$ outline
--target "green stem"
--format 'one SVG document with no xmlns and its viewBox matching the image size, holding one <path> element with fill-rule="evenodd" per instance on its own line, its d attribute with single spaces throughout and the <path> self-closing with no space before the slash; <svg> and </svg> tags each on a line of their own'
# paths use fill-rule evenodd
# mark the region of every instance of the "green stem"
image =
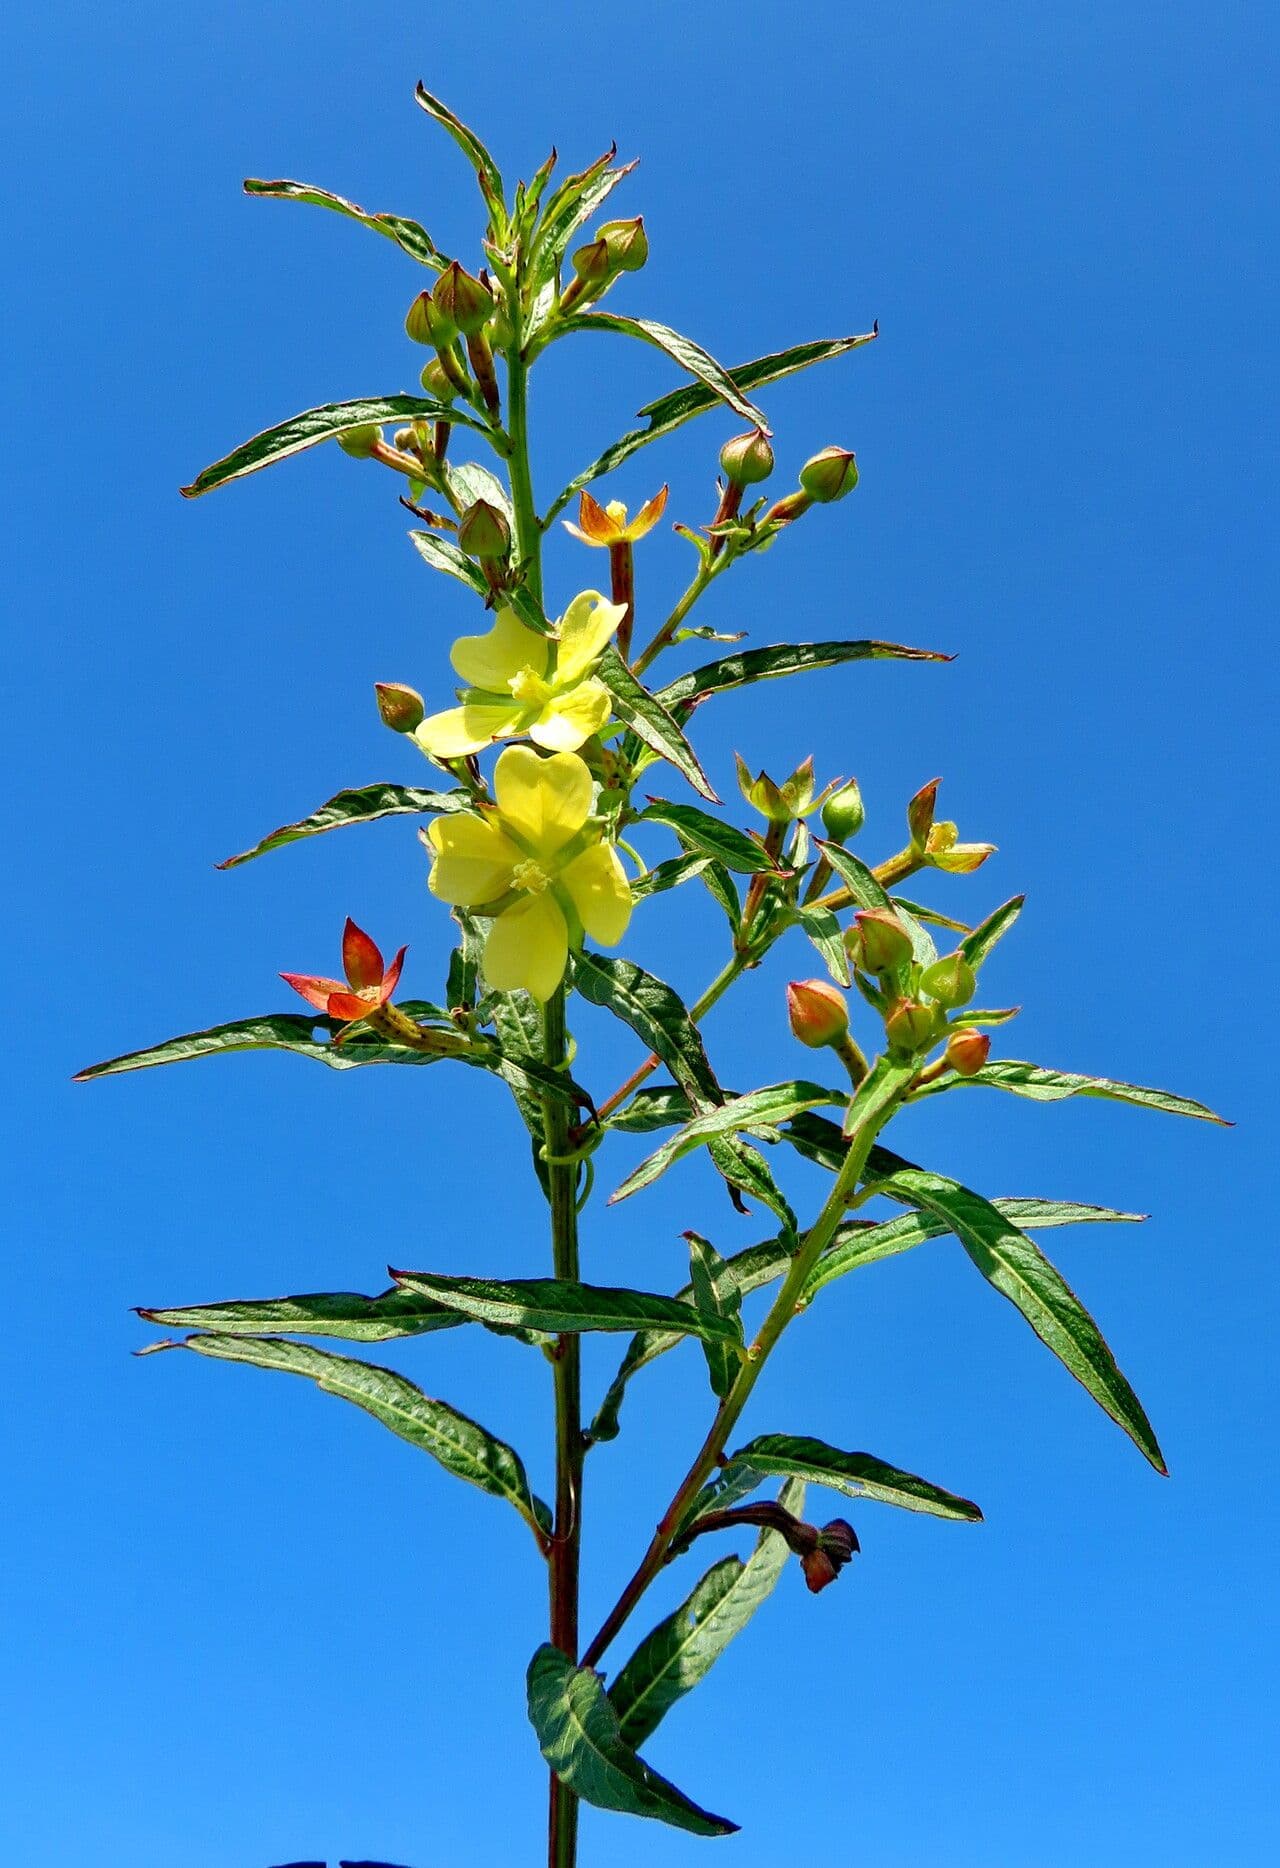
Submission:
<svg viewBox="0 0 1280 1868">
<path fill-rule="evenodd" d="M 665 1562 L 674 1539 L 691 1504 L 717 1468 L 732 1432 L 768 1359 L 789 1322 L 796 1315 L 811 1271 L 834 1237 L 862 1175 L 877 1135 L 902 1101 L 915 1070 L 912 1061 L 881 1060 L 857 1092 L 851 1105 L 847 1151 L 827 1200 L 800 1245 L 756 1339 L 748 1351 L 700 1449 L 659 1524 L 642 1561 L 582 1657 L 584 1666 L 595 1666 Z"/>
<path fill-rule="evenodd" d="M 701 564 L 697 573 L 669 616 L 633 663 L 633 674 L 641 676 L 669 643 L 681 624 L 721 567 L 718 560 L 716 565 Z"/>
<path fill-rule="evenodd" d="M 541 550 L 542 529 L 536 512 L 528 448 L 528 365 L 516 343 L 507 352 L 508 433 L 510 445 L 509 466 L 514 519 L 517 561 L 523 572 L 531 594 L 541 603 L 542 597 Z"/>
</svg>

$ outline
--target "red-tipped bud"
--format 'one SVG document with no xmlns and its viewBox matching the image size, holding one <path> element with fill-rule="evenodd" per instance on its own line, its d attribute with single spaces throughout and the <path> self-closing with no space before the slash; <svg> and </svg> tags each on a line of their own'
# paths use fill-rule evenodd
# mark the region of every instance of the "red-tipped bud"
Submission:
<svg viewBox="0 0 1280 1868">
<path fill-rule="evenodd" d="M 434 314 L 431 293 L 424 289 L 415 298 L 411 304 L 405 319 L 406 334 L 414 342 L 424 345 L 434 344 L 437 320 Z"/>
<path fill-rule="evenodd" d="M 975 973 L 961 953 L 957 952 L 935 962 L 924 970 L 920 983 L 923 991 L 947 1009 L 953 1009 L 966 1004 L 974 997 L 977 985 Z"/>
<path fill-rule="evenodd" d="M 961 1076 L 972 1077 L 986 1064 L 990 1051 L 990 1037 L 974 1028 L 963 1027 L 953 1031 L 948 1040 L 945 1053 L 945 1060 L 948 1066 Z"/>
<path fill-rule="evenodd" d="M 458 392 L 456 386 L 450 379 L 438 357 L 430 360 L 421 371 L 420 379 L 422 388 L 439 402 L 447 404 L 454 400 Z"/>
<path fill-rule="evenodd" d="M 855 924 L 846 937 L 846 945 L 851 959 L 862 971 L 880 976 L 891 974 L 911 960 L 913 952 L 911 938 L 905 926 L 890 909 L 873 909 L 858 913 L 855 917 Z"/>
<path fill-rule="evenodd" d="M 865 813 L 860 790 L 856 781 L 852 779 L 828 797 L 822 808 L 822 822 L 829 838 L 841 844 L 846 842 L 860 831 L 865 820 Z"/>
<path fill-rule="evenodd" d="M 504 514 L 496 507 L 483 500 L 478 500 L 468 507 L 459 520 L 458 533 L 458 544 L 465 553 L 480 560 L 504 560 L 508 555 L 511 543 L 510 527 Z"/>
<path fill-rule="evenodd" d="M 598 239 L 605 245 L 612 268 L 620 272 L 633 272 L 642 268 L 647 261 L 649 249 L 642 216 L 633 219 L 615 221 L 604 224 L 599 230 Z"/>
<path fill-rule="evenodd" d="M 376 683 L 375 690 L 380 717 L 386 726 L 400 733 L 413 733 L 425 716 L 425 704 L 422 696 L 410 687 L 393 683 Z"/>
<path fill-rule="evenodd" d="M 847 1034 L 849 1025 L 847 1004 L 843 994 L 830 982 L 818 978 L 789 983 L 786 989 L 789 1021 L 792 1033 L 800 1042 L 813 1049 L 840 1044 Z"/>
<path fill-rule="evenodd" d="M 856 1532 L 846 1520 L 836 1519 L 821 1528 L 815 1548 L 804 1554 L 801 1561 L 807 1585 L 812 1593 L 818 1593 L 834 1581 L 860 1547 Z"/>
<path fill-rule="evenodd" d="M 919 790 L 910 801 L 907 808 L 908 827 L 913 846 L 921 852 L 925 849 L 934 820 L 939 779 L 934 779 Z"/>
<path fill-rule="evenodd" d="M 940 1019 L 938 1008 L 911 1000 L 900 1000 L 894 1007 L 885 1022 L 886 1037 L 892 1050 L 912 1055 L 929 1048 L 937 1035 Z"/>
<path fill-rule="evenodd" d="M 727 480 L 733 485 L 740 487 L 756 484 L 767 479 L 774 469 L 774 455 L 768 439 L 760 430 L 752 430 L 728 440 L 720 451 L 719 462 Z"/>
<path fill-rule="evenodd" d="M 479 279 L 469 274 L 457 261 L 453 261 L 439 277 L 432 293 L 432 304 L 439 317 L 465 336 L 477 335 L 484 327 L 494 311 L 494 298 L 487 286 Z"/>
<path fill-rule="evenodd" d="M 805 463 L 799 475 L 801 488 L 814 500 L 820 503 L 830 503 L 842 498 L 857 485 L 858 475 L 854 454 L 835 446 L 824 449 Z"/>
<path fill-rule="evenodd" d="M 598 238 L 576 250 L 571 256 L 571 263 L 579 281 L 588 294 L 605 288 L 615 274 L 607 245 L 603 238 Z"/>
</svg>

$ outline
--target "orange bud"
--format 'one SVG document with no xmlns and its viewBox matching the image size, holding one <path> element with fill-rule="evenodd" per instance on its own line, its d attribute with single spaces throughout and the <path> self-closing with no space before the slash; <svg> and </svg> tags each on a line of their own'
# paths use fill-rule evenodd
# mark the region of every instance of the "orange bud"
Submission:
<svg viewBox="0 0 1280 1868">
<path fill-rule="evenodd" d="M 832 984 L 820 978 L 789 983 L 786 989 L 789 1021 L 792 1033 L 800 1042 L 813 1049 L 838 1044 L 848 1033 L 848 1010 L 844 995 Z"/>
<path fill-rule="evenodd" d="M 990 1050 L 990 1037 L 974 1028 L 962 1027 L 952 1031 L 946 1047 L 945 1060 L 948 1066 L 962 1076 L 967 1077 L 975 1075 L 986 1063 Z"/>
</svg>

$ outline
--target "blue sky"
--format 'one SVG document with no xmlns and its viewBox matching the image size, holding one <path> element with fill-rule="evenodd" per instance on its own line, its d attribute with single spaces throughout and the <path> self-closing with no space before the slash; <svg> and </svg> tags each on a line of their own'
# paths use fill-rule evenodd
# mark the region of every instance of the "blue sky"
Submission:
<svg viewBox="0 0 1280 1868">
<path fill-rule="evenodd" d="M 237 1868 L 341 1856 L 432 1864 L 537 1860 L 543 1773 L 522 1712 L 522 1674 L 543 1622 L 542 1582 L 523 1530 L 362 1418 L 302 1386 L 175 1356 L 139 1362 L 132 1306 L 379 1284 L 384 1262 L 532 1275 L 544 1251 L 520 1133 L 498 1091 L 439 1072 L 329 1074 L 292 1058 L 246 1057 L 73 1089 L 76 1066 L 167 1034 L 285 1005 L 278 969 L 329 971 L 348 911 L 390 947 L 410 941 L 406 991 L 435 994 L 448 942 L 411 829 L 381 824 L 219 876 L 212 863 L 347 784 L 421 777 L 372 711 L 375 678 L 444 691 L 446 645 L 473 617 L 415 558 L 384 477 L 327 449 L 190 506 L 176 486 L 255 429 L 323 400 L 412 388 L 416 361 L 400 325 L 419 274 L 391 246 L 316 210 L 243 200 L 241 177 L 291 175 L 423 220 L 443 247 L 479 258 L 470 174 L 411 101 L 419 75 L 489 136 L 508 171 L 529 173 L 553 140 L 575 168 L 610 142 L 644 158 L 617 211 L 645 213 L 653 259 L 618 302 L 689 331 L 727 361 L 882 320 L 879 344 L 769 394 L 782 474 L 828 441 L 857 449 L 862 485 L 718 587 L 705 615 L 754 639 L 864 633 L 955 652 L 949 667 L 861 667 L 728 699 L 700 717 L 704 755 L 724 788 L 736 746 L 781 771 L 805 755 L 863 781 L 871 856 L 896 848 L 907 795 L 940 771 L 946 811 L 1001 852 L 978 877 L 930 892 L 965 916 L 1026 888 L 1029 908 L 990 966 L 991 994 L 1024 1005 L 1013 1054 L 1202 1095 L 1239 1124 L 1226 1132 L 1112 1107 L 953 1096 L 910 1114 L 902 1145 L 987 1192 L 1084 1198 L 1153 1213 L 1147 1226 L 1046 1237 L 1149 1407 L 1173 1471 L 1161 1482 L 945 1240 L 837 1286 L 778 1356 L 749 1423 L 867 1448 L 981 1500 L 981 1530 L 859 1510 L 863 1555 L 839 1587 L 812 1601 L 791 1574 L 747 1635 L 650 1743 L 652 1761 L 745 1829 L 720 1845 L 589 1814 L 584 1861 L 676 1868 L 712 1845 L 742 1863 L 839 1852 L 864 1868 L 1256 1865 L 1274 1861 L 1276 1419 L 1270 941 L 1274 910 L 1276 31 L 1263 5 L 885 6 L 432 9 L 138 4 L 97 19 L 55 1 L 10 23 L 6 512 L 11 524 L 9 942 L 15 953 L 5 1175 L 11 1232 L 3 1690 L 9 1704 L 0 1852 L 38 1867 Z M 625 1438 L 592 1458 L 586 1620 L 603 1613 L 663 1501 L 706 1399 L 693 1351 L 637 1383 Z M 536 387 L 538 484 L 559 485 L 673 380 L 656 354 L 601 340 L 554 356 Z M 588 1276 L 673 1289 L 689 1224 L 731 1250 L 755 1237 L 695 1162 L 588 1230 Z M 398 1366 L 518 1442 L 545 1487 L 544 1370 L 513 1347 L 463 1332 L 402 1346 Z M 781 987 L 814 958 L 796 948 L 761 970 L 706 1035 L 726 1082 L 768 1082 L 804 1066 L 786 1032 Z M 713 416 L 629 464 L 609 490 L 635 503 L 668 478 L 674 518 L 707 518 L 716 449 L 733 425 Z M 634 952 L 692 996 L 719 963 L 716 916 L 683 893 L 637 916 Z M 642 604 L 679 590 L 688 549 L 665 533 L 638 560 Z M 605 1088 L 633 1047 L 592 1021 L 582 1068 Z M 600 571 L 567 537 L 551 547 L 551 594 L 565 597 Z"/>
</svg>

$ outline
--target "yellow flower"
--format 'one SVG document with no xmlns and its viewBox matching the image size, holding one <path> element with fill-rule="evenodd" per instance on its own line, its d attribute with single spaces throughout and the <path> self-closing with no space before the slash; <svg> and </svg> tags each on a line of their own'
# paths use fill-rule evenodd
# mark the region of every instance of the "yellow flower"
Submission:
<svg viewBox="0 0 1280 1868">
<path fill-rule="evenodd" d="M 529 735 L 540 747 L 559 752 L 574 751 L 606 723 L 612 706 L 609 690 L 592 673 L 625 613 L 625 607 L 611 603 L 594 590 L 577 595 L 549 638 L 525 626 L 511 607 L 501 608 L 486 635 L 459 638 L 451 652 L 451 664 L 467 685 L 459 706 L 424 719 L 413 735 L 426 754 L 439 760 L 478 753 L 496 740 Z"/>
<path fill-rule="evenodd" d="M 565 528 L 580 541 L 592 546 L 610 546 L 638 541 L 652 529 L 665 510 L 669 489 L 664 485 L 657 494 L 643 505 L 633 520 L 628 521 L 626 505 L 616 500 L 603 507 L 584 489 L 580 495 L 579 524 L 564 521 Z"/>
<path fill-rule="evenodd" d="M 572 751 L 543 758 L 527 747 L 510 747 L 499 756 L 494 773 L 495 805 L 479 816 L 457 813 L 435 819 L 425 837 L 434 856 L 428 886 L 446 903 L 494 917 L 484 948 L 482 967 L 489 987 L 501 991 L 524 989 L 542 1003 L 551 997 L 563 977 L 570 945 L 580 947 L 584 934 L 608 947 L 621 940 L 630 919 L 632 897 L 619 858 L 590 821 L 593 791 L 589 767 Z"/>
</svg>

